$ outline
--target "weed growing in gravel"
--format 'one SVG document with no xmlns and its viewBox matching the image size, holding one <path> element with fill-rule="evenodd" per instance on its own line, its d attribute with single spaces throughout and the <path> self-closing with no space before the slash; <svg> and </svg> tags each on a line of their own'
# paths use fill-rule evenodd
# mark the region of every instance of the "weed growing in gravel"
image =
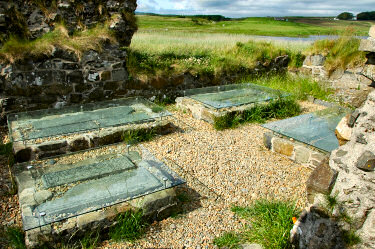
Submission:
<svg viewBox="0 0 375 249">
<path fill-rule="evenodd" d="M 0 144 L 0 155 L 6 155 L 10 156 L 8 155 L 12 154 L 12 143 L 9 143 L 5 144 Z"/>
<path fill-rule="evenodd" d="M 289 233 L 293 226 L 292 218 L 298 215 L 299 211 L 293 203 L 274 200 L 258 200 L 251 206 L 247 208 L 239 207 L 233 207 L 232 211 L 241 217 L 249 220 L 251 224 L 251 228 L 246 229 L 242 234 L 243 238 L 247 241 L 260 244 L 265 248 L 291 248 L 289 241 Z"/>
<path fill-rule="evenodd" d="M 237 234 L 233 232 L 229 232 L 225 233 L 221 236 L 214 239 L 213 243 L 220 248 L 224 247 L 227 248 L 239 248 L 240 239 L 238 235 L 239 234 Z"/>
<path fill-rule="evenodd" d="M 11 247 L 11 248 L 20 249 L 26 249 L 24 233 L 21 228 L 15 227 L 8 227 L 6 230 L 6 236 L 8 240 L 8 242 Z"/>
<path fill-rule="evenodd" d="M 152 140 L 156 135 L 156 133 L 155 129 L 139 129 L 135 130 L 128 130 L 123 133 L 123 141 L 128 144 L 135 144 Z"/>
<path fill-rule="evenodd" d="M 343 231 L 342 232 L 342 236 L 345 243 L 348 247 L 351 247 L 357 244 L 361 243 L 361 239 L 356 233 L 355 235 L 355 231 L 351 230 L 345 230 Z"/>
<path fill-rule="evenodd" d="M 112 240 L 117 241 L 134 241 L 138 239 L 143 235 L 145 230 L 148 225 L 144 218 L 142 210 L 134 211 L 130 210 L 126 212 L 121 214 L 117 218 L 117 224 L 110 229 L 109 236 Z"/>
<path fill-rule="evenodd" d="M 234 128 L 243 123 L 264 123 L 266 120 L 274 118 L 280 119 L 295 116 L 301 113 L 301 109 L 298 103 L 294 99 L 290 98 L 280 98 L 263 105 L 257 105 L 250 109 L 242 112 L 234 112 L 218 117 L 214 118 L 214 128 L 217 130 L 222 130 L 230 128 Z"/>
</svg>

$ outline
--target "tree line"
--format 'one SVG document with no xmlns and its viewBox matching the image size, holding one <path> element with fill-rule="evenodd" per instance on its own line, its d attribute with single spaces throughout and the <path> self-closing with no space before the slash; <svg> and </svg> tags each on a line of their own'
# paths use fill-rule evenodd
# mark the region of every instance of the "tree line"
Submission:
<svg viewBox="0 0 375 249">
<path fill-rule="evenodd" d="M 375 11 L 371 11 L 369 12 L 362 12 L 356 15 L 357 20 L 375 20 Z M 352 20 L 354 17 L 353 13 L 347 12 L 343 12 L 337 16 L 337 19 L 342 20 Z"/>
</svg>

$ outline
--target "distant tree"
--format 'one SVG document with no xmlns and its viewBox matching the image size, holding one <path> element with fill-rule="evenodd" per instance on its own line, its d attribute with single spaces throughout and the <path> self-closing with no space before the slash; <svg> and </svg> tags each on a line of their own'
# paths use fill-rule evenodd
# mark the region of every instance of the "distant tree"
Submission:
<svg viewBox="0 0 375 249">
<path fill-rule="evenodd" d="M 336 17 L 340 20 L 352 20 L 354 16 L 352 13 L 346 12 L 344 12 L 340 14 Z"/>
<path fill-rule="evenodd" d="M 370 11 L 372 12 L 363 12 L 358 14 L 357 16 L 357 20 L 375 20 L 375 11 Z"/>
</svg>

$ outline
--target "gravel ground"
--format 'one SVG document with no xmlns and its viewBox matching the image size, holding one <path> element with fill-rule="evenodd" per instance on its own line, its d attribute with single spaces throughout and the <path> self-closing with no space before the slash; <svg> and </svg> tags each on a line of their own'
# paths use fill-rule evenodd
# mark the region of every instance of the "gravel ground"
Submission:
<svg viewBox="0 0 375 249">
<path fill-rule="evenodd" d="M 300 208 L 306 204 L 305 183 L 311 170 L 293 162 L 281 155 L 268 151 L 263 145 L 263 134 L 266 130 L 256 124 L 249 124 L 233 129 L 218 132 L 213 129 L 211 125 L 203 121 L 195 120 L 188 114 L 180 111 L 172 110 L 175 115 L 175 121 L 182 131 L 158 138 L 142 145 L 149 150 L 158 158 L 164 161 L 187 181 L 186 185 L 178 188 L 178 194 L 188 196 L 188 200 L 183 205 L 183 213 L 176 217 L 153 223 L 143 238 L 134 244 L 105 241 L 99 248 L 213 248 L 212 240 L 226 231 L 240 230 L 247 221 L 238 218 L 229 210 L 232 205 L 249 205 L 255 200 L 261 198 L 274 198 L 295 201 Z M 0 223 L 4 226 L 21 224 L 17 197 L 1 194 L 0 203 L 2 210 L 0 217 Z M 115 145 L 89 152 L 85 155 L 100 154 L 108 150 L 112 152 L 125 151 L 124 145 Z M 5 161 L 2 159 L 0 169 L 2 189 L 4 184 L 9 178 Z M 325 108 L 303 101 L 304 112 L 309 112 Z"/>
<path fill-rule="evenodd" d="M 174 112 L 176 119 L 185 122 L 178 125 L 188 132 L 171 134 L 157 139 L 144 145 L 148 149 L 158 158 L 165 161 L 169 166 L 187 180 L 187 187 L 178 191 L 184 191 L 189 194 L 194 193 L 191 203 L 184 204 L 185 213 L 179 218 L 169 218 L 161 222 L 153 224 L 144 238 L 134 244 L 105 242 L 101 248 L 213 248 L 212 239 L 228 231 L 241 229 L 246 222 L 238 218 L 229 210 L 232 205 L 249 205 L 255 200 L 261 198 L 275 198 L 285 200 L 296 201 L 298 206 L 302 207 L 306 204 L 305 183 L 312 170 L 295 163 L 283 156 L 266 150 L 263 144 L 263 134 L 266 130 L 256 124 L 248 124 L 232 130 L 216 132 L 209 123 L 193 119 L 189 114 Z M 304 101 L 301 105 L 305 113 L 325 108 Z"/>
</svg>

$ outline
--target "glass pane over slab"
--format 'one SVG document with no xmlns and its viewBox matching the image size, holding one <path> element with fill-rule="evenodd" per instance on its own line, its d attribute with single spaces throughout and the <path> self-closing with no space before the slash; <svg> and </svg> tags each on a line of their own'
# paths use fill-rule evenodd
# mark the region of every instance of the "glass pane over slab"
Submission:
<svg viewBox="0 0 375 249">
<path fill-rule="evenodd" d="M 56 136 L 65 135 L 111 127 L 120 126 L 130 124 L 151 122 L 166 116 L 171 116 L 171 114 L 160 106 L 156 105 L 151 102 L 141 98 L 127 98 L 101 102 L 66 107 L 59 109 L 51 109 L 27 112 L 12 114 L 8 116 L 8 125 L 12 142 L 20 141 L 24 141 Z"/>
<path fill-rule="evenodd" d="M 249 83 L 244 83 L 242 84 L 235 84 L 219 86 L 193 89 L 185 90 L 184 95 L 202 103 L 207 106 L 215 109 L 219 109 L 238 106 L 254 103 L 264 102 L 279 98 L 288 96 L 289 94 L 277 90 L 262 86 Z"/>
<path fill-rule="evenodd" d="M 311 113 L 302 115 L 284 120 L 273 122 L 264 125 L 262 126 L 282 135 L 292 138 L 296 140 L 312 146 L 323 151 L 330 152 L 338 148 L 339 144 L 335 134 L 335 130 L 341 119 L 349 113 L 349 110 L 341 107 L 334 107 Z"/>
<path fill-rule="evenodd" d="M 127 155 L 115 154 L 109 154 L 81 161 L 71 164 L 58 164 L 49 165 L 49 161 L 41 161 L 30 164 L 21 164 L 17 165 L 16 175 L 17 181 L 21 187 L 26 186 L 29 188 L 33 185 L 33 192 L 31 197 L 37 201 L 30 206 L 30 212 L 22 212 L 24 230 L 28 230 L 91 212 L 149 194 L 176 186 L 186 182 L 172 171 L 163 163 L 152 157 L 151 158 L 143 157 L 137 152 L 132 151 Z M 52 195 L 45 199 L 38 197 L 41 193 L 52 193 Z M 24 199 L 20 199 L 20 205 L 24 206 L 28 204 L 22 203 Z"/>
</svg>

